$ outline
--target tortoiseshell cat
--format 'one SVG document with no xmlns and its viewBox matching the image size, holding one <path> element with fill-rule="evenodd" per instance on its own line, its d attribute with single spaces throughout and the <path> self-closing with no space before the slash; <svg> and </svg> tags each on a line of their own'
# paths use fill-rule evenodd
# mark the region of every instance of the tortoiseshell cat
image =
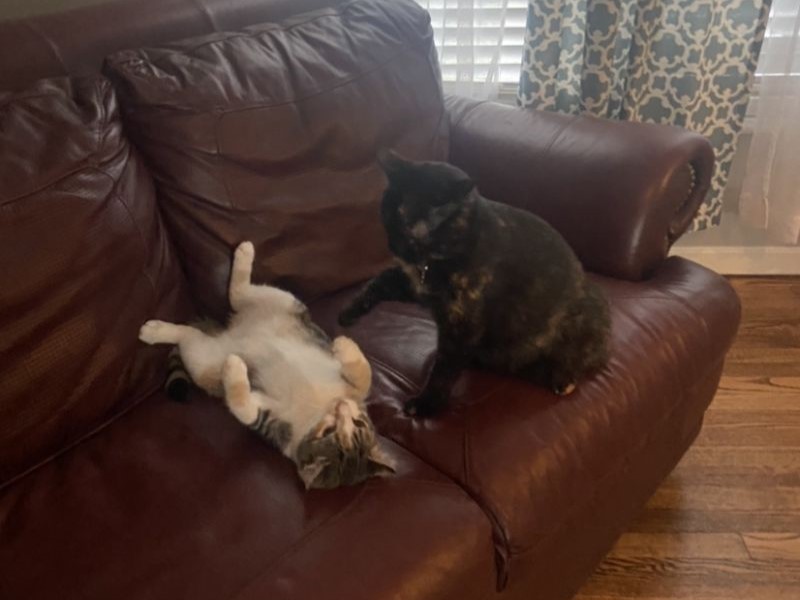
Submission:
<svg viewBox="0 0 800 600">
<path fill-rule="evenodd" d="M 408 402 L 405 411 L 419 416 L 432 415 L 444 407 L 452 384 L 462 368 L 478 366 L 516 375 L 545 385 L 558 395 L 570 394 L 581 377 L 603 366 L 607 360 L 607 345 L 610 323 L 608 305 L 600 290 L 587 279 L 577 258 L 562 237 L 543 220 L 527 212 L 482 198 L 466 173 L 447 163 L 407 161 L 390 152 L 378 158 L 390 183 L 382 198 L 382 221 L 398 265 L 377 275 L 339 316 L 340 325 L 349 326 L 382 301 L 418 302 L 431 308 L 438 330 L 438 353 L 426 387 L 420 395 Z"/>
<path fill-rule="evenodd" d="M 153 320 L 142 325 L 139 338 L 149 344 L 177 344 L 184 364 L 195 384 L 211 395 L 223 397 L 234 416 L 276 446 L 297 465 L 299 475 L 307 488 L 330 488 L 357 483 L 371 476 L 393 473 L 393 465 L 378 448 L 374 427 L 363 404 L 371 385 L 371 367 L 357 345 L 348 338 L 341 336 L 332 341 L 311 321 L 307 308 L 290 293 L 273 287 L 250 283 L 255 247 L 244 241 L 235 252 L 228 297 L 234 312 L 227 328 L 211 331 Z"/>
</svg>

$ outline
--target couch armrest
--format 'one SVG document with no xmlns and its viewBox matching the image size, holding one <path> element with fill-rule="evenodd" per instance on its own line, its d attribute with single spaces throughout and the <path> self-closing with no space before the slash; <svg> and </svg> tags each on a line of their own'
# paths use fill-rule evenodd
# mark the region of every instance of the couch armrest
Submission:
<svg viewBox="0 0 800 600">
<path fill-rule="evenodd" d="M 678 128 L 648 124 L 609 121 L 590 117 L 543 112 L 450 96 L 445 99 L 451 124 L 450 160 L 474 178 L 482 194 L 491 199 L 528 210 L 545 219 L 565 237 L 588 270 L 628 280 L 644 279 L 665 259 L 673 242 L 685 231 L 709 189 L 715 154 L 705 137 Z"/>
</svg>

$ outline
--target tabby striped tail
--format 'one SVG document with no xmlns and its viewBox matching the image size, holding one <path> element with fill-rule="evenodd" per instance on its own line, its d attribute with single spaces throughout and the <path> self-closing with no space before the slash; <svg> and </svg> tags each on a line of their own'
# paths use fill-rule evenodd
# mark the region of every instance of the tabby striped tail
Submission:
<svg viewBox="0 0 800 600">
<path fill-rule="evenodd" d="M 170 352 L 168 356 L 167 375 L 164 387 L 167 394 L 171 399 L 181 402 L 185 401 L 188 395 L 191 385 L 191 379 L 181 359 L 179 348 L 176 346 Z"/>
</svg>

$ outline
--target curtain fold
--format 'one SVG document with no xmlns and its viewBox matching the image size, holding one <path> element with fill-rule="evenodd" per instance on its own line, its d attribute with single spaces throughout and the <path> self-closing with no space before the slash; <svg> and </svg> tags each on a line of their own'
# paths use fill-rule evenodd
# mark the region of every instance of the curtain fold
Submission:
<svg viewBox="0 0 800 600">
<path fill-rule="evenodd" d="M 766 231 L 767 243 L 800 246 L 800 143 L 800 4 L 796 0 L 774 0 L 767 36 L 764 44 L 758 72 L 760 81 L 753 111 L 756 115 L 739 203 L 740 218 L 744 224 Z"/>
<path fill-rule="evenodd" d="M 528 20 L 518 98 L 519 105 L 576 114 L 586 112 L 600 117 L 677 125 L 705 134 L 716 150 L 717 162 L 710 192 L 693 224 L 695 230 L 718 224 L 721 215 L 722 195 L 746 112 L 750 89 L 769 11 L 770 0 L 530 0 Z"/>
</svg>

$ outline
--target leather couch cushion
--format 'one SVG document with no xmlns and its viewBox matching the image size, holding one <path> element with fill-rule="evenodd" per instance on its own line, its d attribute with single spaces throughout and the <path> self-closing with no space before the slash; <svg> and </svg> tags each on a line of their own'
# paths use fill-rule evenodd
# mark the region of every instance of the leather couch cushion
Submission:
<svg viewBox="0 0 800 600">
<path fill-rule="evenodd" d="M 255 23 L 284 19 L 292 15 L 342 3 L 349 0 L 116 0 L 112 2 L 70 2 L 50 3 L 59 10 L 16 20 L 0 19 L 0 80 L 4 89 L 25 89 L 43 77 L 95 74 L 100 71 L 104 58 L 114 52 L 124 49 L 151 46 L 218 31 L 237 30 Z"/>
<path fill-rule="evenodd" d="M 594 377 L 581 383 L 574 394 L 561 400 L 545 390 L 516 379 L 479 371 L 466 372 L 455 386 L 453 402 L 447 413 L 436 419 L 412 420 L 402 414 L 402 403 L 421 389 L 431 366 L 436 343 L 435 326 L 424 310 L 412 305 L 385 303 L 348 331 L 373 363 L 375 375 L 369 410 L 381 432 L 460 483 L 480 503 L 494 523 L 502 585 L 517 557 L 534 552 L 542 541 L 553 537 L 580 508 L 590 503 L 603 482 L 618 475 L 668 420 L 676 434 L 670 438 L 675 447 L 660 453 L 680 455 L 697 428 L 719 376 L 720 365 L 736 331 L 739 317 L 739 299 L 723 278 L 691 262 L 673 257 L 665 262 L 652 279 L 641 284 L 597 277 L 612 305 L 611 361 L 607 368 Z M 334 317 L 353 292 L 345 292 L 312 306 L 315 318 L 332 332 L 340 332 Z M 700 384 L 702 393 L 692 392 Z"/>
<path fill-rule="evenodd" d="M 181 274 L 157 211 L 152 180 L 123 134 L 113 91 L 108 81 L 98 76 L 73 81 L 66 79 L 45 80 L 24 92 L 0 94 L 0 281 L 0 362 L 3 374 L 0 390 L 0 485 L 86 434 L 104 420 L 152 392 L 163 381 L 163 351 L 144 347 L 137 340 L 138 327 L 149 317 L 180 318 L 183 314 Z"/>
<path fill-rule="evenodd" d="M 454 483 L 386 439 L 384 443 L 399 465 L 396 476 L 330 491 L 304 491 L 290 462 L 231 417 L 219 401 L 196 394 L 188 404 L 177 404 L 158 394 L 148 399 L 85 442 L 0 493 L 0 521 L 4 531 L 0 549 L 0 595 L 4 598 L 80 598 L 86 600 L 171 599 L 370 600 L 377 598 L 451 598 L 483 600 L 494 590 L 494 566 L 490 524 L 478 506 Z"/>
<path fill-rule="evenodd" d="M 119 88 L 130 133 L 146 155 L 154 172 L 166 220 L 177 242 L 192 290 L 206 312 L 222 318 L 227 312 L 226 291 L 232 247 L 245 238 L 257 243 L 256 280 L 274 283 L 310 298 L 363 280 L 386 264 L 388 252 L 379 219 L 379 199 L 385 184 L 374 159 L 378 148 L 390 146 L 419 159 L 444 159 L 447 155 L 447 125 L 428 13 L 411 0 L 357 0 L 343 5 L 301 15 L 279 24 L 262 24 L 241 32 L 216 34 L 160 48 L 120 52 L 108 58 L 105 70 Z"/>
</svg>

